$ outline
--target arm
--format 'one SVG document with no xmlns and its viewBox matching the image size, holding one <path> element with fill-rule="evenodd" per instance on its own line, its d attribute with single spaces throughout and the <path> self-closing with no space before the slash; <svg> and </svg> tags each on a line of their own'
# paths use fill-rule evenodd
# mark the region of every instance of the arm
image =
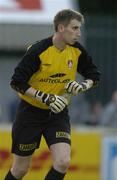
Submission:
<svg viewBox="0 0 117 180">
<path fill-rule="evenodd" d="M 66 89 L 68 93 L 70 93 L 74 95 L 79 94 L 77 93 L 85 91 L 95 86 L 98 85 L 98 84 L 100 80 L 100 73 L 97 69 L 96 65 L 92 62 L 92 59 L 88 54 L 84 48 L 80 45 L 79 49 L 81 50 L 81 54 L 78 61 L 77 71 L 83 76 L 85 80 L 80 83 L 79 83 L 75 81 L 71 81 L 66 85 L 65 89 Z"/>
<path fill-rule="evenodd" d="M 37 52 L 36 54 L 37 47 L 33 46 L 25 53 L 25 54 L 21 61 L 17 66 L 15 69 L 15 70 L 10 83 L 11 87 L 18 92 L 22 93 L 23 94 L 28 90 L 26 89 L 30 88 L 30 86 L 28 82 L 32 75 L 40 68 L 40 64 L 41 62 L 37 55 Z"/>
<path fill-rule="evenodd" d="M 93 63 L 92 58 L 91 58 L 83 47 L 81 47 L 82 52 L 79 58 L 78 62 L 77 71 L 83 76 L 85 80 L 89 79 L 93 81 L 93 86 L 99 85 L 98 84 L 100 80 L 100 73 L 97 68 L 97 66 Z"/>
</svg>

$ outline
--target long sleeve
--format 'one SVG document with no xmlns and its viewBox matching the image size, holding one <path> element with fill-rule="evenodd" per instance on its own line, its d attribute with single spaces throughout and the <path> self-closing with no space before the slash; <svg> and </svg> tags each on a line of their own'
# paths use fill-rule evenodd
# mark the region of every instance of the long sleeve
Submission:
<svg viewBox="0 0 117 180">
<path fill-rule="evenodd" d="M 38 70 L 40 65 L 40 61 L 37 54 L 35 46 L 34 46 L 30 48 L 26 53 L 21 61 L 17 66 L 15 69 L 14 73 L 11 80 L 10 84 L 13 89 L 23 94 L 25 93 L 25 91 L 31 86 L 28 83 L 29 80 L 34 73 Z"/>
<path fill-rule="evenodd" d="M 85 49 L 81 46 L 80 45 L 81 54 L 78 61 L 78 65 L 77 70 L 85 79 L 89 79 L 93 80 L 95 86 L 100 80 L 100 76 L 102 74 L 98 71 L 97 67 L 92 61 L 92 59 L 88 54 Z"/>
</svg>

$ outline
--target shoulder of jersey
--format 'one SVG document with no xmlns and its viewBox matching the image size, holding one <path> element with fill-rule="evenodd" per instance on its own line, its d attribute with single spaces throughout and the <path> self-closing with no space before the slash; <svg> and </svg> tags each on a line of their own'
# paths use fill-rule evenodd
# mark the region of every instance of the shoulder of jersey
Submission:
<svg viewBox="0 0 117 180">
<path fill-rule="evenodd" d="M 49 47 L 53 45 L 52 41 L 52 37 L 48 37 L 50 38 L 43 39 L 40 41 L 38 41 L 33 44 L 29 46 L 28 46 L 27 50 L 30 54 L 30 52 L 33 53 L 39 54 L 44 51 Z"/>
<path fill-rule="evenodd" d="M 76 42 L 74 43 L 76 44 L 71 45 L 72 47 L 80 49 L 82 51 L 86 50 L 85 49 L 78 41 Z"/>
</svg>

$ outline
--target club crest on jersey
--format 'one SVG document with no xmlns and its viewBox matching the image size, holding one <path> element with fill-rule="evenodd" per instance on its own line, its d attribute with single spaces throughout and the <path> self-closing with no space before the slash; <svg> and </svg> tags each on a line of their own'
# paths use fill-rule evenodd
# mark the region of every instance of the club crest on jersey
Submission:
<svg viewBox="0 0 117 180">
<path fill-rule="evenodd" d="M 68 68 L 71 69 L 73 65 L 73 61 L 72 60 L 68 60 Z"/>
</svg>

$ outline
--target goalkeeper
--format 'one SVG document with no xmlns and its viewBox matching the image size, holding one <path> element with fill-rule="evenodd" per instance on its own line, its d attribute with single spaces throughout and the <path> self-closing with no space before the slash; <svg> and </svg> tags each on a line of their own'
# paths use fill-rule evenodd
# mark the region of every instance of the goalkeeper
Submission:
<svg viewBox="0 0 117 180">
<path fill-rule="evenodd" d="M 69 95 L 76 95 L 80 92 L 83 92 L 98 84 L 100 78 L 100 74 L 84 47 L 77 41 L 81 34 L 80 29 L 84 20 L 83 15 L 78 12 L 68 9 L 64 9 L 57 13 L 54 18 L 54 24 L 55 32 L 53 36 L 44 39 L 30 46 L 21 61 L 15 69 L 10 83 L 12 88 L 17 92 L 21 99 L 20 103 L 18 107 L 15 120 L 13 124 L 12 133 L 12 143 L 13 163 L 4 180 L 21 180 L 25 176 L 28 171 L 33 154 L 36 149 L 39 148 L 42 135 L 43 135 L 45 139 L 52 156 L 53 164 L 46 176 L 45 175 L 45 180 L 63 180 L 70 163 L 71 152 L 70 123 L 68 112 Z M 76 72 L 79 72 L 85 79 L 83 82 L 79 83 L 75 81 Z"/>
</svg>

